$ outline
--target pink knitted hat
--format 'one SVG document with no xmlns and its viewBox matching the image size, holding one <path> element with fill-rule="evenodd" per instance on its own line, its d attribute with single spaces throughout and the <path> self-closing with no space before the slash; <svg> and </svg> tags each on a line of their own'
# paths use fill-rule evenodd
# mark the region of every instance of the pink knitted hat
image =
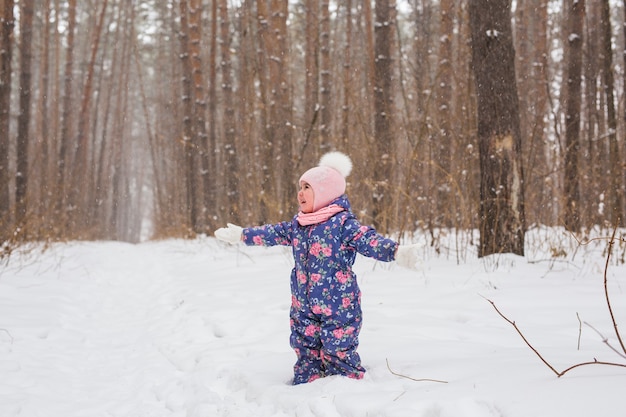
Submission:
<svg viewBox="0 0 626 417">
<path fill-rule="evenodd" d="M 350 174 L 352 167 L 352 162 L 348 156 L 340 152 L 335 152 L 326 153 L 320 160 L 318 166 L 310 169 L 301 176 L 299 183 L 306 182 L 311 186 L 314 192 L 314 198 L 313 211 L 316 211 L 326 206 L 334 200 L 346 192 L 346 182 L 345 178 Z"/>
</svg>

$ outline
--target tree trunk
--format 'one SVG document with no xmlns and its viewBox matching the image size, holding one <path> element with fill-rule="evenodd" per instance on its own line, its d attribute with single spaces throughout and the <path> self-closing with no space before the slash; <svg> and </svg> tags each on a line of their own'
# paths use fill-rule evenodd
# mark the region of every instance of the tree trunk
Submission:
<svg viewBox="0 0 626 417">
<path fill-rule="evenodd" d="M 290 63 L 289 36 L 287 23 L 289 15 L 289 0 L 271 0 L 273 41 L 272 58 L 270 62 L 270 82 L 273 87 L 272 92 L 273 111 L 272 122 L 275 126 L 276 141 L 280 152 L 274 156 L 274 163 L 277 167 L 277 200 L 278 204 L 277 218 L 282 218 L 285 212 L 291 212 L 288 208 L 293 206 L 296 200 L 294 190 L 295 183 L 294 176 L 299 174 L 294 173 L 291 166 L 292 156 L 293 108 L 290 91 Z"/>
<path fill-rule="evenodd" d="M 94 178 L 94 201 L 95 205 L 93 217 L 98 220 L 98 233 L 108 237 L 112 236 L 110 229 L 111 220 L 109 215 L 112 208 L 111 199 L 112 187 L 112 178 L 114 174 L 113 159 L 113 154 L 117 145 L 117 141 L 115 137 L 111 140 L 107 140 L 111 130 L 109 121 L 114 118 L 114 96 L 122 92 L 117 88 L 112 91 L 107 91 L 103 98 L 103 110 L 101 114 L 102 129 Z M 113 54 L 110 60 L 110 73 L 114 75 L 110 77 L 118 82 L 117 78 L 121 72 L 120 67 L 123 63 L 122 50 L 117 47 L 112 49 Z M 123 31 L 124 27 L 116 24 L 112 37 L 108 43 L 118 46 L 124 44 Z M 123 8 L 116 8 L 114 20 L 122 22 Z"/>
<path fill-rule="evenodd" d="M 69 0 L 68 5 L 68 13 L 66 49 L 64 76 L 63 81 L 64 85 L 62 101 L 62 121 L 59 154 L 57 164 L 57 185 L 58 191 L 56 204 L 58 215 L 54 216 L 61 221 L 61 225 L 62 230 L 66 230 L 70 216 L 67 195 L 68 191 L 66 183 L 66 165 L 69 154 L 72 133 L 73 111 L 73 83 L 74 55 L 76 23 L 76 0 Z"/>
<path fill-rule="evenodd" d="M 432 145 L 431 152 L 432 178 L 430 195 L 431 211 L 435 227 L 451 227 L 454 216 L 454 209 L 452 195 L 452 157 L 454 145 L 452 140 L 453 134 L 452 129 L 453 125 L 451 109 L 452 103 L 452 83 L 453 79 L 452 66 L 452 42 L 454 35 L 454 25 L 455 9 L 453 0 L 442 0 L 440 4 L 441 10 L 441 18 L 439 42 L 439 59 L 436 83 L 437 110 L 436 114 L 437 120 L 436 131 L 431 137 Z"/>
<path fill-rule="evenodd" d="M 219 13 L 221 48 L 221 59 L 222 89 L 224 108 L 223 128 L 224 136 L 223 142 L 224 158 L 224 170 L 226 177 L 227 206 L 226 215 L 233 223 L 238 224 L 241 220 L 241 215 L 239 199 L 239 178 L 238 149 L 236 141 L 236 124 L 233 93 L 233 76 L 232 71 L 230 23 L 229 21 L 227 0 L 219 0 Z"/>
<path fill-rule="evenodd" d="M 319 0 L 305 0 L 305 9 L 306 13 L 305 22 L 305 30 L 306 34 L 305 43 L 305 52 L 304 63 L 305 69 L 304 92 L 305 96 L 304 109 L 304 121 L 306 124 L 306 135 L 300 153 L 300 161 L 303 161 L 308 166 L 319 159 L 319 133 L 318 129 L 319 99 L 319 60 L 318 60 L 320 40 L 319 21 Z M 305 158 L 306 155 L 312 155 L 312 158 Z"/>
<path fill-rule="evenodd" d="M 262 59 L 258 53 L 258 30 L 255 26 L 256 20 L 251 6 L 255 0 L 244 0 L 238 23 L 233 23 L 237 29 L 237 35 L 241 40 L 241 45 L 235 60 L 240 62 L 235 76 L 239 86 L 235 93 L 236 113 L 240 117 L 238 125 L 238 135 L 241 139 L 240 169 L 241 177 L 246 179 L 247 186 L 241 189 L 241 203 L 243 212 L 241 217 L 250 223 L 261 223 L 265 217 L 264 202 L 262 193 L 264 176 L 258 174 L 262 171 L 259 157 L 262 151 L 262 145 L 259 139 L 262 134 L 262 129 L 256 128 L 256 121 L 265 114 L 263 107 L 256 111 L 257 95 L 263 93 L 263 85 L 259 84 L 259 89 L 255 88 L 257 81 L 257 63 Z"/>
<path fill-rule="evenodd" d="M 182 69 L 183 67 L 182 84 L 183 124 L 182 141 L 185 151 L 185 171 L 187 196 L 188 224 L 187 226 L 190 230 L 197 231 L 199 227 L 198 204 L 198 195 L 197 160 L 196 156 L 198 145 L 195 140 L 193 129 L 193 122 L 194 118 L 192 96 L 193 98 L 193 78 L 189 44 L 190 40 L 189 35 L 190 31 L 188 17 L 188 5 L 187 0 L 180 0 L 180 19 L 181 25 L 180 34 Z"/>
<path fill-rule="evenodd" d="M 275 177 L 274 155 L 279 146 L 275 146 L 275 132 L 272 124 L 269 93 L 272 87 L 268 70 L 271 65 L 271 33 L 270 18 L 266 0 L 261 0 L 257 2 L 257 14 L 256 19 L 258 27 L 258 41 L 257 56 L 259 93 L 261 126 L 262 130 L 261 137 L 261 187 L 259 198 L 260 202 L 260 223 L 268 223 L 275 219 L 275 211 L 272 201 L 275 197 L 276 188 L 274 183 Z"/>
<path fill-rule="evenodd" d="M 511 253 L 523 255 L 525 227 L 523 189 L 523 171 L 521 163 L 521 140 L 519 114 L 519 106 L 517 94 L 514 61 L 515 56 L 512 37 L 510 2 L 506 0 L 471 0 L 469 6 L 472 49 L 472 64 L 476 85 L 478 105 L 478 132 L 481 176 L 480 181 L 480 243 L 478 256 L 482 257 L 497 253 Z"/>
<path fill-rule="evenodd" d="M 269 0 L 257 1 L 257 19 L 259 34 L 259 64 L 261 68 L 259 71 L 262 106 L 265 107 L 266 120 L 262 141 L 264 143 L 262 155 L 263 188 L 262 205 L 263 214 L 267 217 L 265 221 L 276 221 L 280 219 L 285 208 L 293 198 L 293 191 L 291 165 L 291 148 L 292 114 L 289 90 L 288 73 L 289 65 L 287 43 L 288 0 Z"/>
<path fill-rule="evenodd" d="M 373 21 L 373 13 L 371 7 L 371 0 L 361 0 L 363 9 L 362 13 L 364 16 L 364 23 L 363 21 L 365 36 L 366 49 L 365 78 L 366 83 L 365 88 L 366 92 L 365 97 L 367 120 L 372 120 L 371 113 L 373 110 L 373 98 L 375 86 L 376 60 L 375 52 L 376 48 L 375 33 L 376 32 L 375 25 Z M 373 134 L 371 128 L 367 125 L 368 129 L 365 131 L 369 134 Z"/>
<path fill-rule="evenodd" d="M 198 233 L 205 232 L 215 212 L 215 188 L 213 184 L 215 180 L 214 171 L 215 164 L 214 152 L 216 139 L 215 135 L 211 136 L 210 141 L 206 126 L 207 99 L 204 87 L 205 83 L 202 56 L 202 2 L 198 0 L 189 0 L 189 48 L 193 81 L 193 134 L 195 138 L 194 142 L 198 145 L 201 168 L 200 175 L 202 182 L 202 209 L 198 223 L 194 231 Z"/>
<path fill-rule="evenodd" d="M 352 42 L 352 0 L 346 0 L 345 4 L 346 14 L 346 24 L 344 52 L 343 75 L 343 81 L 344 85 L 343 94 L 342 119 L 341 124 L 341 144 L 344 151 L 350 150 L 350 127 L 349 123 L 351 110 L 350 105 L 351 101 L 350 97 L 352 93 L 352 73 L 353 69 L 352 64 L 351 51 L 353 47 Z"/>
<path fill-rule="evenodd" d="M 48 138 L 51 141 L 50 146 L 50 177 L 48 181 L 47 199 L 48 227 L 52 237 L 59 237 L 60 227 L 63 223 L 60 217 L 61 211 L 62 192 L 59 181 L 60 146 L 61 142 L 62 110 L 63 101 L 62 90 L 63 84 L 62 79 L 63 73 L 62 69 L 63 61 L 61 57 L 61 49 L 65 50 L 63 46 L 61 30 L 61 20 L 55 17 L 52 29 L 52 49 L 53 63 L 51 71 L 51 77 L 52 87 L 50 111 L 50 130 Z M 60 0 L 53 0 L 52 6 L 55 16 L 59 16 L 60 4 Z"/>
<path fill-rule="evenodd" d="M 331 51 L 331 20 L 329 6 L 329 0 L 322 0 L 321 3 L 319 43 L 320 47 L 320 73 L 319 77 L 320 81 L 319 93 L 320 109 L 320 144 L 319 150 L 322 155 L 331 148 L 332 106 L 331 100 L 332 96 L 332 74 Z"/>
<path fill-rule="evenodd" d="M 392 56 L 393 37 L 395 28 L 394 13 L 396 3 L 392 0 L 376 0 L 375 7 L 375 55 L 374 78 L 374 136 L 375 140 L 374 153 L 372 157 L 374 186 L 372 195 L 373 201 L 373 224 L 383 233 L 388 231 L 391 224 L 390 210 L 392 197 L 391 189 L 392 179 L 392 167 L 394 155 L 394 144 L 393 121 L 394 117 L 393 84 L 394 70 Z"/>
<path fill-rule="evenodd" d="M 547 29 L 548 25 L 547 4 L 544 0 L 525 0 L 517 2 L 516 11 L 515 36 L 517 85 L 520 105 L 520 130 L 523 138 L 527 138 L 523 144 L 522 158 L 525 169 L 525 196 L 527 215 L 532 211 L 532 215 L 541 224 L 553 224 L 556 219 L 553 215 L 553 196 L 560 191 L 555 186 L 558 182 L 546 181 L 554 170 L 554 166 L 547 161 L 549 137 L 545 133 L 547 129 L 546 116 L 548 109 L 547 93 L 551 87 L 548 77 L 548 60 L 549 54 Z"/>
<path fill-rule="evenodd" d="M 131 209 L 131 196 L 129 192 L 128 185 L 130 174 L 129 163 L 132 159 L 130 137 L 127 131 L 129 125 L 124 122 L 129 112 L 129 93 L 131 58 L 131 28 L 133 24 L 132 3 L 125 3 L 125 9 L 121 14 L 122 18 L 121 33 L 121 45 L 118 45 L 120 63 L 115 78 L 120 88 L 116 91 L 112 127 L 112 142 L 111 161 L 112 171 L 110 182 L 111 191 L 109 204 L 111 208 L 110 219 L 106 229 L 108 237 L 115 240 L 128 240 L 130 228 L 128 224 L 128 214 Z"/>
<path fill-rule="evenodd" d="M 623 17 L 625 22 L 623 26 L 624 39 L 624 43 L 622 52 L 623 60 L 623 66 L 624 70 L 622 72 L 622 85 L 626 86 L 626 0 L 624 0 L 623 5 L 624 15 Z M 626 124 L 626 105 L 624 105 L 623 108 L 622 122 Z M 625 202 L 625 211 L 622 217 L 622 223 L 626 221 L 626 200 Z M 624 175 L 622 179 L 625 187 L 626 185 L 626 169 L 624 169 Z M 623 91 L 624 98 L 626 96 L 626 91 Z M 623 148 L 625 153 L 626 153 L 626 148 Z M 626 87 L 623 86 L 624 90 L 626 90 Z M 623 142 L 626 142 L 624 139 Z"/>
<path fill-rule="evenodd" d="M 133 33 L 132 40 L 133 44 L 132 51 L 133 60 L 136 66 L 138 81 L 138 86 L 146 132 L 148 149 L 146 151 L 149 157 L 149 162 L 151 171 L 152 185 L 152 209 L 153 223 L 158 223 L 163 216 L 163 211 L 166 204 L 165 202 L 164 189 L 161 178 L 161 174 L 163 168 L 159 159 L 160 144 L 154 134 L 155 130 L 153 126 L 152 120 L 156 115 L 151 114 L 149 110 L 149 100 L 146 94 L 146 83 L 144 75 L 146 73 L 141 61 L 136 33 L 133 27 Z M 99 163 L 98 168 L 98 172 L 100 175 L 101 166 Z M 156 224 L 153 224 L 155 228 L 160 227 Z M 102 152 L 99 157 L 102 161 Z M 142 223 L 143 217 L 138 220 Z M 138 215 L 143 216 L 143 212 Z M 97 203 L 96 208 L 100 205 Z"/>
<path fill-rule="evenodd" d="M 582 161 L 582 172 L 587 173 L 581 178 L 584 199 L 582 199 L 583 207 L 580 214 L 585 218 L 585 227 L 591 227 L 603 223 L 602 204 L 601 196 L 605 193 L 606 166 L 608 166 L 608 156 L 604 149 L 607 140 L 598 140 L 602 128 L 601 123 L 600 94 L 599 89 L 600 85 L 601 63 L 596 54 L 601 50 L 601 3 L 589 0 L 586 4 L 585 18 L 586 22 L 584 57 L 588 57 L 584 64 L 584 100 L 585 108 L 583 112 L 585 121 L 582 130 L 584 134 L 584 149 Z"/>
<path fill-rule="evenodd" d="M 569 49 L 568 53 L 567 74 L 566 133 L 565 163 L 564 182 L 565 206 L 564 221 L 566 229 L 573 232 L 578 232 L 581 226 L 580 217 L 579 161 L 580 147 L 580 125 L 582 65 L 583 28 L 585 8 L 585 0 L 579 0 L 571 3 L 571 7 L 568 11 L 567 22 L 568 45 Z"/>
<path fill-rule="evenodd" d="M 32 45 L 33 30 L 32 29 L 34 0 L 24 0 L 21 2 L 20 17 L 20 33 L 21 37 L 20 48 L 20 91 L 19 110 L 17 136 L 17 165 L 15 198 L 16 204 L 16 222 L 23 231 L 26 227 L 27 211 L 29 208 L 27 204 L 27 194 L 29 167 L 29 155 L 28 157 L 30 131 L 29 133 L 31 111 Z"/>
<path fill-rule="evenodd" d="M 14 17 L 14 0 L 0 0 L 0 244 L 8 239 L 10 235 L 11 218 L 10 211 L 11 210 L 9 160 L 10 134 L 11 83 L 12 75 L 12 47 L 13 31 L 15 22 Z"/>
<path fill-rule="evenodd" d="M 106 14 L 108 0 L 103 0 L 99 18 L 90 47 L 91 55 L 87 70 L 86 78 L 82 93 L 82 97 L 77 129 L 76 148 L 71 169 L 72 186 L 69 195 L 69 201 L 76 209 L 73 215 L 76 228 L 75 232 L 82 232 L 90 221 L 88 214 L 93 212 L 93 202 L 85 197 L 96 194 L 87 188 L 92 184 L 87 178 L 93 178 L 93 173 L 89 169 L 93 165 L 89 159 L 89 145 L 90 141 L 89 126 L 92 108 L 93 81 L 97 55 Z"/>
<path fill-rule="evenodd" d="M 38 152 L 41 156 L 41 161 L 35 174 L 39 180 L 36 198 L 37 205 L 33 208 L 41 219 L 39 237 L 50 238 L 49 232 L 52 214 L 47 203 L 51 198 L 50 186 L 53 180 L 50 162 L 54 149 L 53 145 L 55 142 L 54 133 L 50 127 L 51 102 L 50 97 L 50 50 L 51 16 L 52 12 L 50 0 L 45 0 L 43 6 L 43 16 L 44 22 L 41 35 L 40 44 L 41 65 L 40 70 L 40 86 L 36 112 L 37 116 L 37 132 L 35 136 L 38 144 Z"/>
<path fill-rule="evenodd" d="M 609 140 L 609 162 L 610 166 L 608 172 L 609 177 L 608 203 L 609 203 L 607 215 L 611 225 L 619 226 L 623 226 L 626 220 L 624 215 L 622 198 L 624 193 L 622 182 L 622 173 L 624 169 L 621 163 L 620 151 L 617 139 L 617 119 L 614 96 L 614 81 L 612 57 L 612 36 L 610 6 L 609 0 L 603 0 L 602 17 L 603 41 L 602 48 L 603 60 L 604 90 L 606 98 L 608 136 Z"/>
</svg>

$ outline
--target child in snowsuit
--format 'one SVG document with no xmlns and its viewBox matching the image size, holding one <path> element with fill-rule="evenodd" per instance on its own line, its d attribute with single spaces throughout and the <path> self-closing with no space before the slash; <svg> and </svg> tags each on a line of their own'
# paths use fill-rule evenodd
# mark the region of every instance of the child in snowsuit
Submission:
<svg viewBox="0 0 626 417">
<path fill-rule="evenodd" d="M 379 234 L 371 227 L 361 225 L 352 212 L 345 190 L 346 186 L 345 177 L 351 172 L 352 164 L 347 155 L 337 152 L 332 152 L 323 156 L 319 165 L 305 172 L 299 180 L 298 200 L 300 211 L 292 220 L 276 224 L 245 228 L 229 224 L 227 228 L 218 229 L 214 234 L 218 239 L 233 243 L 243 240 L 246 245 L 270 246 L 281 245 L 292 247 L 295 264 L 291 274 L 291 295 L 290 324 L 291 330 L 290 343 L 297 356 L 297 361 L 294 367 L 294 385 L 312 381 L 324 376 L 341 375 L 360 380 L 365 373 L 357 349 L 359 343 L 358 338 L 362 322 L 361 295 L 352 266 L 358 253 L 385 262 L 396 260 L 405 266 L 413 267 L 417 260 L 415 244 L 400 247 L 398 243 Z"/>
</svg>

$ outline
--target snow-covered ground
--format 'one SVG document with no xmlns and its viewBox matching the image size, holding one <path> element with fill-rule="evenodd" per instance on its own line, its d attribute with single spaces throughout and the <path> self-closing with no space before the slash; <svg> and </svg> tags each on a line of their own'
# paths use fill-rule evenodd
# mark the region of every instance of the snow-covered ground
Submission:
<svg viewBox="0 0 626 417">
<path fill-rule="evenodd" d="M 542 246 L 542 236 L 530 236 L 527 258 L 505 255 L 481 259 L 464 255 L 459 263 L 455 252 L 436 256 L 430 248 L 424 248 L 424 261 L 417 272 L 359 257 L 355 266 L 363 293 L 364 323 L 359 351 L 368 372 L 362 382 L 334 376 L 301 386 L 289 386 L 295 357 L 288 344 L 289 276 L 292 260 L 286 248 L 229 247 L 210 238 L 148 242 L 135 245 L 109 242 L 76 242 L 15 254 L 0 266 L 0 416 L 53 417 L 235 416 L 410 417 L 577 417 L 626 415 L 626 368 L 597 365 L 579 367 L 558 378 L 525 344 L 513 327 L 497 314 L 487 298 L 520 327 L 527 339 L 559 372 L 574 364 L 593 360 L 626 363 L 592 328 L 578 321 L 589 322 L 619 350 L 603 289 L 606 241 L 578 248 L 572 238 L 554 231 L 562 243 Z M 615 317 L 626 338 L 626 269 L 615 257 L 608 270 L 609 292 Z M 565 248 L 566 258 L 551 258 L 561 244 Z"/>
</svg>

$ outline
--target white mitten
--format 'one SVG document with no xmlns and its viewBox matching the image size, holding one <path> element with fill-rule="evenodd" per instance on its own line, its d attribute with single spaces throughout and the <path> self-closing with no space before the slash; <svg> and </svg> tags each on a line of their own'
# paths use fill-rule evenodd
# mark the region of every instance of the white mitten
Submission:
<svg viewBox="0 0 626 417">
<path fill-rule="evenodd" d="M 241 241 L 242 233 L 242 227 L 229 223 L 227 223 L 227 228 L 221 228 L 217 229 L 214 233 L 215 237 L 220 240 L 231 244 L 235 244 Z"/>
<path fill-rule="evenodd" d="M 417 269 L 420 263 L 420 259 L 418 251 L 424 245 L 420 244 L 413 244 L 409 245 L 400 245 L 397 250 L 395 260 L 400 266 L 411 269 Z"/>
</svg>

